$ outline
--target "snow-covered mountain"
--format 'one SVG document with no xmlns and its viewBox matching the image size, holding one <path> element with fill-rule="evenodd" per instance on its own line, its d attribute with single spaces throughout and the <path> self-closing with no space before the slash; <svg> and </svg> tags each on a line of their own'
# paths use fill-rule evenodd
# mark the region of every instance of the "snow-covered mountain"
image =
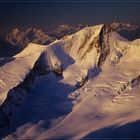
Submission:
<svg viewBox="0 0 140 140">
<path fill-rule="evenodd" d="M 54 40 L 59 39 L 67 35 L 70 35 L 77 32 L 78 31 L 87 26 L 88 25 L 70 25 L 64 24 L 66 25 L 61 25 L 57 26 L 54 30 L 49 32 L 45 32 L 40 29 L 30 28 L 28 28 L 24 31 L 22 31 L 17 28 L 13 29 L 12 31 L 7 34 L 6 33 L 4 40 L 0 39 L 0 57 L 3 57 L 12 56 L 23 50 L 28 44 L 32 42 L 35 43 L 43 45 L 47 45 L 53 42 Z M 140 27 L 134 24 L 118 22 L 115 22 L 110 25 L 112 28 L 113 29 L 121 35 L 129 40 L 133 40 L 139 38 L 140 38 Z"/>
<path fill-rule="evenodd" d="M 59 25 L 55 28 L 57 29 L 55 29 L 49 33 L 49 35 L 54 37 L 58 39 L 60 39 L 65 36 L 68 35 L 72 34 L 78 31 L 86 26 L 87 25 L 74 25 L 62 24 L 64 25 Z"/>
<path fill-rule="evenodd" d="M 137 25 L 129 23 L 117 22 L 113 22 L 111 25 L 111 27 L 117 31 L 126 30 L 135 30 L 139 28 Z"/>
<path fill-rule="evenodd" d="M 40 29 L 32 28 L 27 28 L 27 29 L 23 31 L 18 29 L 18 28 L 13 29 L 13 30 L 5 35 L 5 37 L 1 37 L 0 35 L 0 58 L 3 57 L 12 56 L 23 50 L 30 42 L 35 43 L 43 45 L 47 45 L 53 42 L 54 40 L 62 38 L 64 36 L 72 34 L 78 31 L 84 27 L 86 26 L 81 25 L 77 25 L 73 26 L 69 25 L 59 25 L 54 30 L 49 32 L 45 32 Z"/>
<path fill-rule="evenodd" d="M 112 29 L 113 29 L 121 35 L 129 40 L 132 40 L 140 38 L 140 27 L 137 25 L 129 23 L 115 22 L 114 21 L 111 25 Z"/>
<path fill-rule="evenodd" d="M 48 33 L 46 32 L 42 32 L 44 31 L 34 28 L 29 28 L 24 31 L 21 31 L 17 28 L 13 29 L 11 32 L 6 35 L 5 40 L 14 46 L 17 47 L 17 46 L 23 48 L 29 44 L 30 42 L 45 45 L 52 43 L 54 40 L 62 38 L 63 36 L 71 34 L 76 32 L 83 28 L 85 26 L 79 25 L 75 26 L 65 25 L 58 25 L 60 26 L 56 26 L 58 27 L 52 31 Z"/>
<path fill-rule="evenodd" d="M 6 39 L 5 40 L 11 44 L 16 47 L 20 47 L 23 48 L 29 44 L 31 42 L 32 42 L 40 44 L 48 44 L 54 41 L 54 38 L 51 37 L 41 30 L 40 30 L 33 28 L 28 28 L 28 29 L 24 31 L 20 31 L 20 30 L 16 28 L 17 29 L 13 29 L 10 33 L 6 35 Z"/>
<path fill-rule="evenodd" d="M 2 138 L 9 139 L 71 139 L 96 138 L 98 131 L 102 130 L 103 128 L 114 127 L 115 130 L 129 123 L 137 121 L 140 119 L 140 105 L 139 101 L 140 97 L 139 93 L 140 89 L 140 69 L 138 65 L 140 62 L 140 40 L 128 41 L 112 29 L 111 26 L 103 25 L 98 25 L 96 26 L 86 27 L 72 35 L 66 36 L 46 46 L 31 43 L 21 52 L 13 57 L 3 58 L 0 61 L 1 68 L 0 73 L 1 78 L 0 85 L 1 102 L 0 111 L 0 133 Z M 126 129 L 126 131 L 121 131 L 117 137 L 140 137 L 139 133 L 132 128 Z M 115 136 L 110 133 L 107 137 L 111 138 Z M 100 135 L 99 137 L 104 137 L 104 130 Z M 125 136 L 124 132 L 127 132 Z"/>
</svg>

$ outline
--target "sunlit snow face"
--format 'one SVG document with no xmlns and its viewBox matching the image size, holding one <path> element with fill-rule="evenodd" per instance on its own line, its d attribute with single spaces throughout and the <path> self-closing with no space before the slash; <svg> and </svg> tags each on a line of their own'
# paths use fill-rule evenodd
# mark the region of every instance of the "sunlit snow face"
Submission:
<svg viewBox="0 0 140 140">
<path fill-rule="evenodd" d="M 3 96 L 1 96 L 3 102 L 7 96 L 7 94 L 10 95 L 3 108 L 4 116 L 1 117 L 3 121 L 8 115 L 9 119 L 12 113 L 15 113 L 12 119 L 12 125 L 9 125 L 6 129 L 9 134 L 8 138 L 31 138 L 44 139 L 57 138 L 80 139 L 85 137 L 89 137 L 89 133 L 94 133 L 104 128 L 112 126 L 119 127 L 125 124 L 139 120 L 139 89 L 140 69 L 137 65 L 140 63 L 139 40 L 132 41 L 128 41 L 115 32 L 112 32 L 107 35 L 105 33 L 105 39 L 99 41 L 100 37 L 102 34 L 103 25 L 93 27 L 88 27 L 72 35 L 64 37 L 65 38 L 56 41 L 49 45 L 44 46 L 31 43 L 21 52 L 19 54 L 15 55 L 13 60 L 1 66 L 0 73 L 1 78 L 0 83 L 0 90 Z M 104 61 L 101 66 L 97 64 L 100 60 Z M 22 95 L 27 95 L 25 100 L 21 100 L 23 99 Z M 20 108 L 16 110 L 18 104 L 22 104 Z M 96 49 L 101 47 L 100 52 Z M 106 58 L 104 59 L 100 59 L 101 56 Z M 32 76 L 28 79 L 29 73 Z M 47 71 L 43 71 L 44 66 Z"/>
</svg>

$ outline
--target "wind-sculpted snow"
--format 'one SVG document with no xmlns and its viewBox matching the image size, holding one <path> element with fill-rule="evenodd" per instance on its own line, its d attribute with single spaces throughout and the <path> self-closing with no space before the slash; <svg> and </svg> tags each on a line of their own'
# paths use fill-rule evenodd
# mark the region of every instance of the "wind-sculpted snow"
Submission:
<svg viewBox="0 0 140 140">
<path fill-rule="evenodd" d="M 139 93 L 140 87 L 140 70 L 139 66 L 140 62 L 140 40 L 129 41 L 122 37 L 117 33 L 113 31 L 110 27 L 103 25 L 98 25 L 100 26 L 87 27 L 72 35 L 64 37 L 63 39 L 55 41 L 54 43 L 40 49 L 42 55 L 36 54 L 30 48 L 30 53 L 26 53 L 26 49 L 15 57 L 15 60 L 7 59 L 11 63 L 15 62 L 16 58 L 24 55 L 22 63 L 29 54 L 33 56 L 29 59 L 36 58 L 36 63 L 33 70 L 45 75 L 35 76 L 35 80 L 30 88 L 29 95 L 26 97 L 21 106 L 15 113 L 11 120 L 11 124 L 6 128 L 1 129 L 1 135 L 7 139 L 73 139 L 92 138 L 96 138 L 97 132 L 107 127 L 121 127 L 129 123 L 140 120 L 140 102 L 139 104 L 140 97 Z M 125 137 L 140 137 L 139 133 L 134 133 L 134 127 L 126 133 Z M 6 85 L 3 79 L 0 81 L 2 89 Z M 108 138 L 115 137 L 110 134 Z M 122 136 L 120 131 L 118 137 Z M 33 57 L 37 55 L 41 57 Z"/>
</svg>

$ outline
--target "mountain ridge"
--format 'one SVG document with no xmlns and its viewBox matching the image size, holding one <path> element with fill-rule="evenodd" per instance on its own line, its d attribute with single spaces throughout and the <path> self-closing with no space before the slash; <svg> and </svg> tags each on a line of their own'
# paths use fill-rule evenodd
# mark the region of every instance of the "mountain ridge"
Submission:
<svg viewBox="0 0 140 140">
<path fill-rule="evenodd" d="M 47 45 L 58 39 L 60 39 L 65 36 L 68 35 L 72 34 L 89 25 L 72 25 L 64 24 L 66 25 L 61 25 L 57 26 L 54 30 L 47 32 L 40 29 L 32 28 L 28 28 L 25 30 L 20 30 L 17 28 L 14 29 L 10 32 L 5 35 L 5 37 L 1 37 L 0 46 L 1 52 L 5 52 L 0 54 L 0 57 L 12 56 L 21 51 L 31 42 L 36 43 L 43 45 Z M 134 24 L 118 22 L 113 22 L 115 23 L 110 24 L 111 27 L 120 34 L 124 37 L 128 39 L 128 40 L 132 40 L 136 39 L 140 37 L 140 27 Z M 11 49 L 11 53 L 8 52 L 10 52 L 9 50 Z"/>
<path fill-rule="evenodd" d="M 53 139 L 51 138 L 81 139 L 90 133 L 105 127 L 114 125 L 119 126 L 139 119 L 139 99 L 139 79 L 140 71 L 139 67 L 135 67 L 140 63 L 140 39 L 132 41 L 127 40 L 116 32 L 109 26 L 103 24 L 95 26 L 86 27 L 72 35 L 66 36 L 46 46 L 42 46 L 32 43 L 20 53 L 14 56 L 14 59 L 1 67 L 1 74 L 8 63 L 7 69 L 10 69 L 10 65 L 16 65 L 16 58 L 23 65 L 21 62 L 24 62 L 25 71 L 35 73 L 34 77 L 34 81 L 20 89 L 24 91 L 28 87 L 27 93 L 30 93 L 31 103 L 30 107 L 23 100 L 21 112 L 24 111 L 28 117 L 32 116 L 37 121 L 34 125 L 26 124 L 22 126 L 16 126 L 17 130 L 10 134 L 5 138 L 20 138 Z M 10 106 L 15 107 L 13 102 L 9 102 L 7 99 L 6 105 L 0 108 L 5 113 L 1 113 L 1 123 L 6 118 L 10 120 L 14 118 L 13 126 L 10 125 L 11 129 L 15 130 L 14 125 L 14 121 L 24 122 L 24 118 L 20 120 L 19 115 L 14 109 L 14 108 L 9 111 Z M 55 119 L 59 122 L 54 124 L 52 118 L 48 118 L 52 125 L 52 126 L 45 129 L 40 123 L 40 117 L 37 108 L 35 111 L 32 107 L 37 107 L 42 108 L 41 116 L 46 117 L 46 113 L 53 115 L 53 112 L 63 112 L 60 121 L 57 115 Z M 43 112 L 47 101 L 51 103 L 52 107 L 50 112 Z M 15 116 L 5 117 L 12 111 Z M 20 70 L 10 70 L 10 73 L 17 71 L 17 75 Z M 36 101 L 36 95 L 42 99 Z M 24 60 L 30 60 L 30 65 Z M 23 70 L 24 77 L 28 76 Z M 16 94 L 12 98 L 15 102 Z M 31 104 L 35 100 L 36 105 Z M 61 100 L 53 103 L 53 100 Z M 26 111 L 27 107 L 29 107 L 30 111 Z M 36 51 L 37 55 L 35 54 L 34 49 L 37 48 Z M 3 84 L 1 81 L 1 86 L 3 89 Z M 42 94 L 38 94 L 41 89 Z M 44 130 L 40 133 L 39 129 Z M 48 93 L 51 98 L 48 99 Z M 18 82 L 18 86 L 22 83 Z M 34 116 L 30 115 L 32 114 L 37 114 Z M 45 125 L 45 121 L 41 123 Z M 26 129 L 26 125 L 29 127 Z M 40 97 L 43 96 L 43 99 Z"/>
</svg>

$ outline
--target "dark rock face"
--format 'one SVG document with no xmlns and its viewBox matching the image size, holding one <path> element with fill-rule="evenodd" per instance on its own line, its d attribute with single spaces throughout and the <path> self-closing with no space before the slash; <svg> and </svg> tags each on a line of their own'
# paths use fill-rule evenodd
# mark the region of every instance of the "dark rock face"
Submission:
<svg viewBox="0 0 140 140">
<path fill-rule="evenodd" d="M 98 38 L 98 43 L 100 50 L 100 54 L 101 52 L 98 63 L 98 67 L 101 67 L 105 61 L 106 58 L 110 51 L 110 46 L 108 46 L 109 42 L 108 44 L 109 39 L 110 33 L 113 32 L 113 28 L 109 25 L 104 25 L 100 33 L 99 40 Z M 107 44 L 105 43 L 106 41 L 107 43 Z"/>
</svg>

